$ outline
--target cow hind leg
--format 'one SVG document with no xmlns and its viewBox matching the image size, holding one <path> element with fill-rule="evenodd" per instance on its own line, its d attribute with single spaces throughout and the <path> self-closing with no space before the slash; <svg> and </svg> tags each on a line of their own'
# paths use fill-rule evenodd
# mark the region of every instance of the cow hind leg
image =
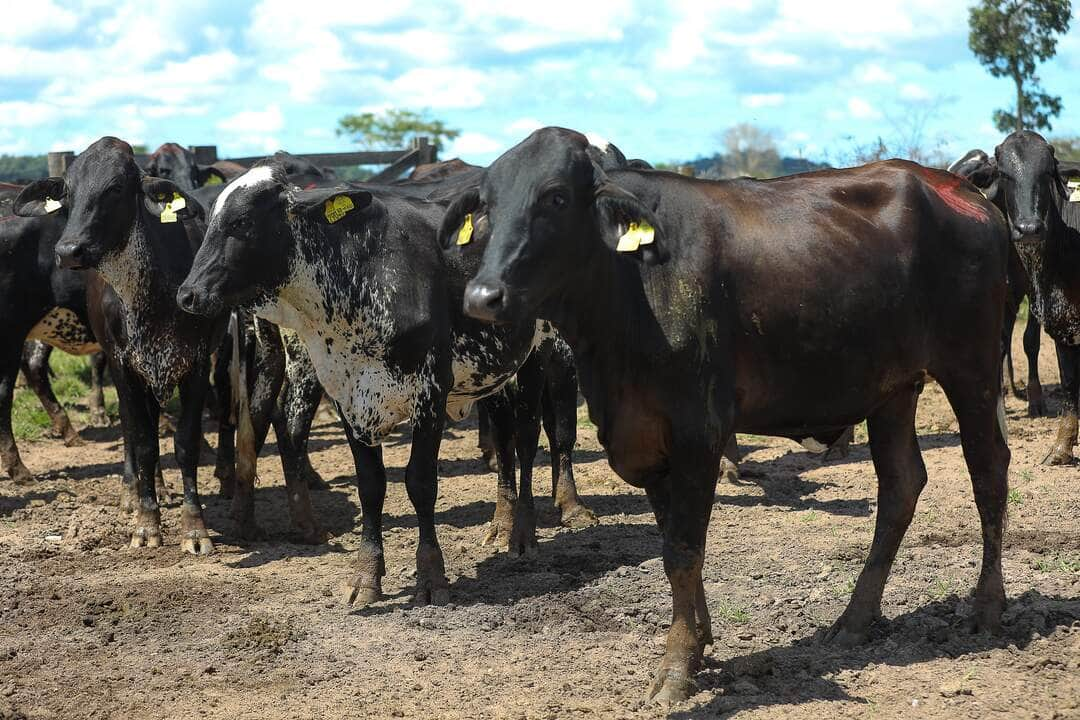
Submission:
<svg viewBox="0 0 1080 720">
<path fill-rule="evenodd" d="M 89 424 L 94 427 L 109 427 L 110 421 L 105 407 L 104 392 L 104 381 L 107 362 L 107 358 L 104 352 L 97 352 L 90 355 L 90 377 L 89 412 Z"/>
<path fill-rule="evenodd" d="M 880 616 L 881 599 L 886 581 L 902 539 L 913 517 L 918 498 L 927 480 L 926 471 L 918 444 L 914 424 L 915 411 L 920 388 L 909 388 L 899 392 L 867 419 L 871 453 L 878 480 L 878 496 L 876 526 L 870 551 L 847 608 L 826 635 L 826 640 L 849 646 L 864 641 L 872 622 Z"/>
<path fill-rule="evenodd" d="M 1039 359 L 1041 340 L 1041 328 L 1033 313 L 1029 313 L 1023 336 L 1023 344 L 1028 366 L 1027 392 L 1028 410 L 1029 417 L 1040 417 L 1048 414 L 1045 398 L 1039 374 Z"/>
<path fill-rule="evenodd" d="M 999 630 L 1005 599 L 1001 562 L 1003 535 L 1006 518 L 1010 453 L 1005 435 L 1004 418 L 993 398 L 984 395 L 984 386 L 971 381 L 972 374 L 939 380 L 958 419 L 964 458 L 969 471 L 974 495 L 980 518 L 983 544 L 982 566 L 974 597 L 973 630 Z M 964 368 L 963 364 L 957 363 L 955 367 Z"/>
<path fill-rule="evenodd" d="M 14 482 L 21 483 L 32 481 L 33 476 L 22 461 L 15 441 L 12 426 L 12 408 L 15 385 L 20 365 L 21 343 L 9 341 L 0 345 L 3 349 L 3 354 L 0 358 L 0 462 Z"/>
<path fill-rule="evenodd" d="M 29 341 L 24 346 L 22 360 L 22 370 L 27 382 L 38 398 L 50 419 L 52 436 L 64 439 L 65 446 L 72 447 L 85 445 L 85 441 L 76 432 L 67 413 L 54 395 L 49 374 L 49 361 L 53 347 L 38 341 Z"/>
<path fill-rule="evenodd" d="M 514 411 L 509 387 L 505 387 L 496 393 L 480 400 L 480 404 L 484 405 L 488 416 L 497 458 L 497 484 L 495 508 L 493 516 L 483 540 L 483 545 L 494 545 L 498 547 L 508 547 L 514 519 L 517 500 L 516 477 L 516 460 L 514 452 Z"/>
<path fill-rule="evenodd" d="M 114 363 L 111 368 L 118 394 L 124 431 L 126 460 L 125 471 L 130 463 L 132 476 L 130 480 L 125 476 L 126 491 L 134 498 L 134 524 L 130 544 L 131 548 L 158 547 L 162 544 L 159 503 L 156 495 L 155 476 L 159 464 L 158 427 L 159 406 L 137 376 L 118 363 Z"/>
<path fill-rule="evenodd" d="M 438 543 L 434 519 L 438 480 L 438 456 L 445 414 L 437 411 L 432 420 L 419 422 L 414 426 L 411 453 L 406 470 L 406 487 L 409 498 L 417 514 L 419 530 L 419 542 L 416 555 L 416 582 L 414 602 L 419 605 L 445 605 L 449 600 L 449 585 L 445 572 L 444 558 Z"/>
<path fill-rule="evenodd" d="M 176 458 L 181 471 L 183 486 L 183 500 L 181 506 L 181 550 L 194 555 L 209 555 L 215 550 L 206 527 L 202 512 L 202 505 L 197 486 L 197 474 L 202 436 L 202 413 L 208 386 L 207 370 L 205 361 L 196 366 L 182 382 L 180 387 L 181 411 L 174 443 Z"/>
<path fill-rule="evenodd" d="M 382 514 L 387 484 L 382 446 L 369 447 L 358 442 L 350 426 L 345 422 L 345 431 L 355 463 L 357 489 L 362 509 L 362 520 L 361 541 L 355 561 L 356 575 L 347 586 L 350 604 L 366 605 L 382 599 L 381 579 L 386 574 L 382 536 Z"/>
<path fill-rule="evenodd" d="M 498 472 L 498 464 L 494 441 L 491 430 L 489 415 L 486 407 L 482 404 L 478 404 L 477 408 L 478 418 L 478 448 L 481 452 L 481 455 L 484 466 L 491 472 Z"/>
</svg>

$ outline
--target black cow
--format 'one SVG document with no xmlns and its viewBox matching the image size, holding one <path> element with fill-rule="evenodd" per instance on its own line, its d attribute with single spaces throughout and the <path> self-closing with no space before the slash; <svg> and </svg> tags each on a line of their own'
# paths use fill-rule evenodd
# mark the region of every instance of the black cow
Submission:
<svg viewBox="0 0 1080 720">
<path fill-rule="evenodd" d="M 288 183 L 281 165 L 259 166 L 233 183 L 217 200 L 205 242 L 190 276 L 176 298 L 182 308 L 211 315 L 228 305 L 253 304 L 261 317 L 295 330 L 306 346 L 322 383 L 342 414 L 357 467 L 357 483 L 363 509 L 363 539 L 351 599 L 369 602 L 381 596 L 381 577 L 385 574 L 380 521 L 386 481 L 380 443 L 395 426 L 406 421 L 413 425 L 411 458 L 406 472 L 406 485 L 419 520 L 416 601 L 444 603 L 449 594 L 434 524 L 438 450 L 446 416 L 459 420 L 479 398 L 489 405 L 495 428 L 513 428 L 515 414 L 506 395 L 496 392 L 522 368 L 541 334 L 535 321 L 495 329 L 462 316 L 460 306 L 469 266 L 446 266 L 434 239 L 445 206 L 415 198 L 416 188 L 341 187 L 300 190 Z M 535 545 L 534 514 L 529 478 L 532 456 L 522 457 L 521 490 L 514 491 L 514 444 L 521 454 L 530 434 L 499 431 L 500 488 L 493 528 L 508 537 L 511 552 L 523 552 Z M 539 401 L 540 385 L 527 394 Z"/>
<path fill-rule="evenodd" d="M 592 419 L 616 473 L 646 491 L 663 534 L 663 560 L 673 593 L 673 621 L 651 695 L 663 700 L 686 699 L 711 630 L 700 570 L 722 450 L 733 431 L 789 436 L 836 432 L 867 417 L 872 454 L 879 479 L 878 517 L 872 548 L 848 606 L 828 636 L 843 643 L 862 639 L 878 614 L 885 581 L 926 479 L 914 425 L 917 398 L 928 374 L 939 382 L 959 418 L 963 448 L 982 522 L 984 555 L 972 619 L 978 627 L 997 628 L 1005 599 L 1000 563 L 1009 459 L 1001 397 L 1000 333 L 1006 295 L 1007 231 L 1000 214 L 967 181 L 902 160 L 770 180 L 703 181 L 658 171 L 604 170 L 590 156 L 586 137 L 562 128 L 545 128 L 505 153 L 488 168 L 477 191 L 462 196 L 448 209 L 440 234 L 444 244 L 453 246 L 466 217 L 485 246 L 483 264 L 465 292 L 465 312 L 484 321 L 521 323 L 537 316 L 550 319 L 572 346 Z"/>
<path fill-rule="evenodd" d="M 222 169 L 213 165 L 208 166 L 199 164 L 194 153 L 178 144 L 169 142 L 162 144 L 152 154 L 145 169 L 148 175 L 172 181 L 181 190 L 191 191 L 204 186 L 211 186 L 223 184 L 244 171 L 240 165 L 234 174 L 227 175 Z"/>
<path fill-rule="evenodd" d="M 224 317 L 197 318 L 178 311 L 172 300 L 181 279 L 186 275 L 204 231 L 194 202 L 186 202 L 171 183 L 146 176 L 136 166 L 131 146 L 121 140 L 105 136 L 75 158 L 65 178 L 51 178 L 30 184 L 16 200 L 16 212 L 23 215 L 61 214 L 53 222 L 67 221 L 55 250 L 61 268 L 96 268 L 88 277 L 88 304 L 91 327 L 109 355 L 110 372 L 118 392 L 125 445 L 124 495 L 135 505 L 135 526 L 130 544 L 134 547 L 155 547 L 161 544 L 160 513 L 153 481 L 159 458 L 157 426 L 160 407 L 179 385 L 182 407 L 175 438 L 175 450 L 185 489 L 181 511 L 182 549 L 193 554 L 213 551 L 203 519 L 196 478 L 201 438 L 201 414 L 208 383 L 210 353 L 224 332 Z"/>
<path fill-rule="evenodd" d="M 1080 389 L 1080 245 L 1080 202 L 1070 202 L 1071 194 L 1052 146 L 1034 131 L 1013 132 L 995 150 L 997 192 L 1003 197 L 1012 230 L 1013 244 L 1029 276 L 1031 285 L 1030 308 L 1055 343 L 1064 399 L 1064 403 L 1056 440 L 1047 458 L 1049 464 L 1070 464 L 1075 462 L 1073 447 L 1077 441 L 1077 412 Z"/>
<path fill-rule="evenodd" d="M 1015 397 L 1022 397 L 1016 388 L 1012 360 L 1012 335 L 1020 305 L 1025 296 L 1030 296 L 1030 286 L 1027 273 L 1015 249 L 1010 244 L 1009 263 L 1007 276 L 1010 293 L 1003 328 L 1003 350 L 1009 386 Z M 997 171 L 995 161 L 982 150 L 974 149 L 949 166 L 948 170 L 970 181 L 1007 217 L 1007 211 L 1003 196 L 996 181 Z M 1046 404 L 1040 378 L 1038 365 L 1041 341 L 1041 329 L 1035 313 L 1029 311 L 1023 336 L 1023 345 L 1028 363 L 1028 378 L 1026 390 L 1029 417 L 1039 417 L 1047 414 Z"/>
</svg>

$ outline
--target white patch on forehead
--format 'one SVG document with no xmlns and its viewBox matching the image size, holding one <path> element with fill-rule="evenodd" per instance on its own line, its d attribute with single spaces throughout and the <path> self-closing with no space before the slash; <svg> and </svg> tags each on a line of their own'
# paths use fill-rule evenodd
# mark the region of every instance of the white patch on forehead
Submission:
<svg viewBox="0 0 1080 720">
<path fill-rule="evenodd" d="M 242 188 L 252 187 L 261 183 L 272 182 L 273 167 L 269 166 L 261 166 L 252 169 L 237 178 L 226 186 L 217 199 L 213 206 L 212 216 L 216 216 L 231 194 L 236 190 Z"/>
<path fill-rule="evenodd" d="M 590 145 L 594 146 L 602 153 L 606 153 L 610 144 L 604 137 L 592 132 L 586 133 L 586 138 Z"/>
</svg>

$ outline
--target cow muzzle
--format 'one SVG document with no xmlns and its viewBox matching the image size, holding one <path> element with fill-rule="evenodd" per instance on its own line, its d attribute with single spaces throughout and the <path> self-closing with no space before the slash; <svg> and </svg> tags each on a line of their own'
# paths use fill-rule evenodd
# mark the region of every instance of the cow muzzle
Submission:
<svg viewBox="0 0 1080 720">
<path fill-rule="evenodd" d="M 88 243 L 80 240 L 62 240 L 56 245 L 55 255 L 56 262 L 59 267 L 67 269 L 82 269 L 94 267 L 97 261 L 97 256 L 92 251 Z"/>
<path fill-rule="evenodd" d="M 492 323 L 504 321 L 508 308 L 508 294 L 506 286 L 502 283 L 480 282 L 474 280 L 467 285 L 464 296 L 464 311 L 466 315 L 485 322 Z"/>
<path fill-rule="evenodd" d="M 184 311 L 192 315 L 205 316 L 212 316 L 217 314 L 219 303 L 214 302 L 206 292 L 201 292 L 192 285 L 186 283 L 181 285 L 177 292 L 176 299 L 177 305 Z"/>
</svg>

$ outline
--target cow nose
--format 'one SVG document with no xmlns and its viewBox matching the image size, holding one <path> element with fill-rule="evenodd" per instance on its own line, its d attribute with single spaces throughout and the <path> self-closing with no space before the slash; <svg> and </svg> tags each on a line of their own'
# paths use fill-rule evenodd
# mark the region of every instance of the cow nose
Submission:
<svg viewBox="0 0 1080 720">
<path fill-rule="evenodd" d="M 1042 231 L 1043 227 L 1042 221 L 1038 219 L 1025 219 L 1016 222 L 1016 229 L 1021 236 L 1035 235 Z"/>
<path fill-rule="evenodd" d="M 502 284 L 494 285 L 473 282 L 467 286 L 464 299 L 464 310 L 467 315 L 486 322 L 496 322 L 500 311 L 505 307 L 506 290 Z"/>
<path fill-rule="evenodd" d="M 57 245 L 55 251 L 55 257 L 57 265 L 62 268 L 72 269 L 84 267 L 85 251 L 85 247 L 79 244 L 62 242 Z"/>
<path fill-rule="evenodd" d="M 195 291 L 189 286 L 183 285 L 177 290 L 176 301 L 179 307 L 187 313 L 196 314 L 196 298 Z"/>
</svg>

